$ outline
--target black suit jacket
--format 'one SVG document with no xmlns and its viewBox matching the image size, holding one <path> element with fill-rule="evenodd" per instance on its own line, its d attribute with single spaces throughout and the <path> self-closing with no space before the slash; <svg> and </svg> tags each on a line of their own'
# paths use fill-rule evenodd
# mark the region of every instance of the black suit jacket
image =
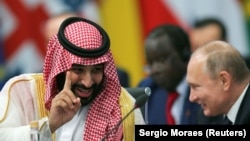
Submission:
<svg viewBox="0 0 250 141">
<path fill-rule="evenodd" d="M 130 87 L 130 80 L 128 72 L 120 68 L 117 68 L 118 77 L 120 82 L 121 86 L 126 87 Z"/>
<path fill-rule="evenodd" d="M 246 125 L 246 124 L 250 125 L 250 87 L 248 87 L 248 88 L 245 95 L 239 108 L 239 110 L 236 116 L 235 125 Z M 203 113 L 202 107 L 201 109 L 200 107 L 197 113 L 197 124 L 220 124 L 222 123 L 223 115 L 219 115 L 214 117 L 206 117 Z"/>
</svg>

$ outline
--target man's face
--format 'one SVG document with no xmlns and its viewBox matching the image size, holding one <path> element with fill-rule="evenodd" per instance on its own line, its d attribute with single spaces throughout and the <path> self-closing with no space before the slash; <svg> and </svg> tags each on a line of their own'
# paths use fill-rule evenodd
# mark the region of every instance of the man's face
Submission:
<svg viewBox="0 0 250 141">
<path fill-rule="evenodd" d="M 192 51 L 196 50 L 199 47 L 211 41 L 217 40 L 221 40 L 222 36 L 221 34 L 222 34 L 219 26 L 215 24 L 211 24 L 201 28 L 195 28 L 191 30 L 190 34 L 190 38 L 192 46 Z"/>
<path fill-rule="evenodd" d="M 70 69 L 71 73 L 71 77 L 72 87 L 71 89 L 74 94 L 81 99 L 81 102 L 82 106 L 83 106 L 91 102 L 100 92 L 102 87 L 104 74 L 104 66 L 103 64 L 87 66 L 75 64 L 74 63 Z M 65 80 L 65 75 L 64 78 Z"/>
<path fill-rule="evenodd" d="M 168 37 L 166 36 L 160 36 L 162 37 L 151 38 L 147 39 L 146 42 L 145 46 L 146 50 L 146 56 L 147 60 L 150 70 L 150 74 L 156 83 L 169 91 L 174 90 L 178 84 L 179 84 L 186 72 L 186 65 L 178 53 L 175 48 L 171 43 Z"/>
<path fill-rule="evenodd" d="M 223 90 L 223 85 L 219 78 L 213 79 L 210 78 L 208 74 L 204 69 L 204 66 L 205 62 L 201 59 L 203 58 L 197 58 L 195 59 L 191 59 L 188 65 L 187 76 L 187 82 L 189 83 L 190 87 L 190 94 L 189 99 L 191 102 L 195 102 L 199 104 L 200 104 L 203 109 L 204 115 L 209 116 L 215 116 L 222 113 L 223 109 L 224 106 L 225 108 L 226 95 L 224 91 Z"/>
</svg>

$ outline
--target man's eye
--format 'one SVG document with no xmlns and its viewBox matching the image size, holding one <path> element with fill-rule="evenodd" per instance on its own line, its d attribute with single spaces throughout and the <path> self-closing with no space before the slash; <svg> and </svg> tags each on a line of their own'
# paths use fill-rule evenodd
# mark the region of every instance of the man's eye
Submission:
<svg viewBox="0 0 250 141">
<path fill-rule="evenodd" d="M 200 87 L 197 85 L 190 84 L 190 88 L 194 90 Z"/>
<path fill-rule="evenodd" d="M 103 67 L 97 67 L 93 69 L 93 72 L 101 72 L 103 69 Z"/>
<path fill-rule="evenodd" d="M 79 68 L 72 68 L 71 70 L 76 73 L 79 73 L 83 71 L 83 69 Z"/>
</svg>

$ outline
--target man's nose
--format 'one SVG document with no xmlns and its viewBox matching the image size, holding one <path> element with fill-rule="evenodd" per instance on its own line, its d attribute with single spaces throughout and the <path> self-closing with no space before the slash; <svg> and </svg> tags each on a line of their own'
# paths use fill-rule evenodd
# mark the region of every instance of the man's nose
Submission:
<svg viewBox="0 0 250 141">
<path fill-rule="evenodd" d="M 84 86 L 88 88 L 92 86 L 94 82 L 92 77 L 90 73 L 85 73 L 81 75 L 81 82 Z"/>
<path fill-rule="evenodd" d="M 149 68 L 149 73 L 152 74 L 158 73 L 159 71 L 163 69 L 161 63 L 155 62 L 153 63 L 152 64 Z"/>
<path fill-rule="evenodd" d="M 193 92 L 191 91 L 193 90 L 190 90 L 189 101 L 192 102 L 196 102 L 197 98 L 197 95 Z"/>
</svg>

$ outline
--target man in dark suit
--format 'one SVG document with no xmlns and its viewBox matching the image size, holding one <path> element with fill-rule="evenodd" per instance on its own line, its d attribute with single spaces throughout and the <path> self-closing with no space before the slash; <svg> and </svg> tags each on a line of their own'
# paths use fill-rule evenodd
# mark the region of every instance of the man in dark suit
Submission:
<svg viewBox="0 0 250 141">
<path fill-rule="evenodd" d="M 197 124 L 224 124 L 224 119 L 229 119 L 231 123 L 229 124 L 237 125 L 246 124 L 250 124 L 250 90 L 249 85 L 250 75 L 250 71 L 247 66 L 244 59 L 241 55 L 238 50 L 231 45 L 226 42 L 222 41 L 212 41 L 198 48 L 192 55 L 188 65 L 187 76 L 187 81 L 190 86 L 190 101 L 200 104 L 201 108 L 197 113 L 198 115 Z"/>
<path fill-rule="evenodd" d="M 130 87 L 130 77 L 127 71 L 119 67 L 117 67 L 117 70 L 118 76 L 121 86 L 126 87 Z"/>
<path fill-rule="evenodd" d="M 138 85 L 140 87 L 150 87 L 151 93 L 145 106 L 145 119 L 148 124 L 164 124 L 173 125 L 194 124 L 194 112 L 198 104 L 189 102 L 189 90 L 188 85 L 185 80 L 186 75 L 187 65 L 191 52 L 191 47 L 188 35 L 181 27 L 175 25 L 171 25 L 167 24 L 156 27 L 149 33 L 145 41 L 145 54 L 146 58 L 149 68 L 149 76 L 142 80 Z M 174 99 L 176 92 L 179 94 L 174 101 Z"/>
</svg>

